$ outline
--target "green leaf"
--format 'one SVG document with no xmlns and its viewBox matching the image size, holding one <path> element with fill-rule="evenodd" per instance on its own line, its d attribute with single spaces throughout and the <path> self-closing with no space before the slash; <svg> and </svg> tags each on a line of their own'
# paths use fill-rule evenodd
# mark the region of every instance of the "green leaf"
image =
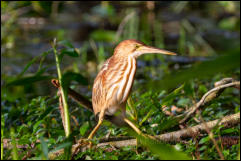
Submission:
<svg viewBox="0 0 241 161">
<path fill-rule="evenodd" d="M 46 69 L 50 67 L 50 65 L 49 65 L 46 67 L 42 68 L 43 63 L 45 59 L 48 54 L 53 52 L 53 49 L 49 49 L 49 50 L 45 52 L 40 56 L 42 56 L 40 60 L 39 67 L 37 72 L 36 75 L 41 75 Z"/>
<path fill-rule="evenodd" d="M 140 126 L 153 114 L 154 110 L 155 109 L 151 109 L 140 122 L 139 124 Z"/>
<path fill-rule="evenodd" d="M 52 49 L 51 49 L 47 51 L 42 53 L 41 55 L 35 57 L 29 62 L 28 63 L 24 68 L 22 72 L 20 74 L 19 73 L 17 77 L 19 78 L 23 76 L 23 75 L 29 68 L 29 67 L 39 59 L 39 57 L 42 57 L 40 61 L 40 63 L 38 71 L 41 69 L 42 65 L 43 62 L 45 58 L 48 54 L 52 52 Z"/>
<path fill-rule="evenodd" d="M 199 141 L 199 144 L 203 144 L 209 141 L 210 140 L 209 136 L 207 136 L 203 138 Z"/>
<path fill-rule="evenodd" d="M 22 72 L 17 76 L 18 78 L 23 76 L 23 75 L 28 69 L 32 64 L 38 60 L 39 56 L 34 57 L 29 63 L 28 61 L 28 63 L 24 68 Z"/>
<path fill-rule="evenodd" d="M 33 133 L 36 133 L 37 129 L 38 131 L 39 126 L 43 121 L 44 120 L 40 120 L 36 122 L 33 127 Z"/>
<path fill-rule="evenodd" d="M 202 147 L 198 150 L 201 151 L 206 150 L 208 148 L 207 145 L 205 145 L 201 146 Z"/>
<path fill-rule="evenodd" d="M 162 105 L 166 105 L 167 106 L 171 104 L 169 103 L 173 101 L 173 99 L 174 99 L 178 96 L 182 95 L 181 94 L 181 91 L 184 87 L 185 84 L 182 84 L 181 86 L 176 89 L 163 99 L 162 99 L 161 103 Z"/>
<path fill-rule="evenodd" d="M 67 48 L 61 50 L 59 55 L 58 56 L 60 61 L 62 61 L 64 55 L 67 55 L 73 57 L 78 57 L 79 55 L 79 53 L 77 49 L 75 48 L 70 48 L 66 49 Z"/>
<path fill-rule="evenodd" d="M 39 120 L 42 120 L 43 119 L 50 113 L 55 109 L 53 108 L 55 107 L 51 106 L 48 108 L 47 109 L 44 113 L 40 115 Z"/>
<path fill-rule="evenodd" d="M 188 104 L 192 101 L 188 98 L 180 98 L 177 103 L 177 107 L 178 106 L 186 107 L 188 105 L 190 105 Z"/>
<path fill-rule="evenodd" d="M 63 143 L 58 145 L 57 146 L 54 150 L 50 151 L 51 153 L 54 152 L 55 152 L 61 149 L 71 146 L 73 144 L 70 142 L 65 142 L 67 143 Z"/>
<path fill-rule="evenodd" d="M 155 90 L 160 90 L 173 88 L 180 84 L 182 84 L 190 79 L 201 78 L 213 77 L 213 75 L 218 73 L 223 72 L 237 68 L 240 68 L 240 49 L 239 49 L 232 52 L 228 52 L 230 53 L 220 56 L 215 59 L 195 64 L 191 68 L 178 71 L 171 74 L 166 75 L 162 80 L 149 81 L 149 83 L 143 86 L 148 86 L 148 88 L 150 87 Z"/>
<path fill-rule="evenodd" d="M 83 137 L 84 136 L 89 127 L 89 123 L 87 122 L 85 122 L 80 128 L 80 133 Z"/>
<path fill-rule="evenodd" d="M 71 72 L 67 72 L 63 74 L 62 80 L 63 84 L 63 88 L 65 88 L 69 87 L 71 81 L 73 80 L 83 85 L 88 85 L 88 83 L 87 79 L 80 74 L 78 73 Z"/>
<path fill-rule="evenodd" d="M 144 137 L 140 135 L 137 136 L 139 142 L 143 145 L 147 147 L 151 151 L 155 154 L 158 155 L 161 160 L 191 160 L 191 159 L 188 155 L 181 151 L 176 150 L 174 147 L 168 144 L 162 143 L 155 140 L 150 139 L 146 137 Z"/>
<path fill-rule="evenodd" d="M 78 49 L 73 48 L 69 48 L 67 49 L 62 49 L 60 53 L 60 55 L 64 55 L 65 54 L 72 57 L 78 57 L 79 55 L 78 51 L 76 50 Z"/>
<path fill-rule="evenodd" d="M 161 126 L 159 127 L 159 131 L 162 132 L 165 130 L 170 129 L 170 128 L 175 126 L 179 124 L 179 119 L 177 118 L 169 118 L 171 119 L 167 119 L 161 122 Z"/>
<path fill-rule="evenodd" d="M 42 152 L 43 158 L 41 159 L 48 159 L 48 146 L 43 137 L 41 135 L 40 139 Z"/>
<path fill-rule="evenodd" d="M 74 47 L 70 41 L 66 40 L 61 40 L 63 41 L 60 41 L 56 44 L 61 45 L 71 48 L 75 48 Z"/>
<path fill-rule="evenodd" d="M 226 134 L 230 133 L 237 132 L 237 129 L 231 128 L 223 130 L 222 129 L 222 134 Z"/>
<path fill-rule="evenodd" d="M 26 85 L 40 81 L 44 80 L 48 80 L 54 78 L 51 76 L 42 76 L 36 75 L 34 76 L 28 76 L 18 79 L 12 81 L 8 83 L 7 82 L 7 86 L 13 86 Z"/>
</svg>

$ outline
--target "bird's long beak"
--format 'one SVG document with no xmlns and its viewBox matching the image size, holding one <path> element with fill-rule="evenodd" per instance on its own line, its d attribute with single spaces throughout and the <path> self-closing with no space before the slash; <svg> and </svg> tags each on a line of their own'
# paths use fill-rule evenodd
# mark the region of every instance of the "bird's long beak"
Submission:
<svg viewBox="0 0 241 161">
<path fill-rule="evenodd" d="M 137 49 L 141 54 L 142 56 L 142 54 L 151 53 L 157 53 L 167 55 L 178 55 L 176 53 L 161 49 L 149 46 L 148 46 L 144 45 L 146 46 L 142 46 Z"/>
</svg>

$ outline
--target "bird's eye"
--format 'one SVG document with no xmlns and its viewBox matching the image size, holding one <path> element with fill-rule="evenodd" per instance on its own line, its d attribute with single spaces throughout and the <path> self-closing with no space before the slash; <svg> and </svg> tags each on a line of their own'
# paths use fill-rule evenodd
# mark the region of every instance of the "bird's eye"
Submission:
<svg viewBox="0 0 241 161">
<path fill-rule="evenodd" d="M 137 44 L 136 44 L 135 48 L 137 49 L 142 45 Z"/>
</svg>

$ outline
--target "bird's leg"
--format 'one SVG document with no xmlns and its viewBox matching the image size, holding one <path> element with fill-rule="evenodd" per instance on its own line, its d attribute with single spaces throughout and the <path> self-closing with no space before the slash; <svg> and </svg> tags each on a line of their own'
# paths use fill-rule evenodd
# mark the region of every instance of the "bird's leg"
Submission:
<svg viewBox="0 0 241 161">
<path fill-rule="evenodd" d="M 124 121 L 136 132 L 138 132 L 136 133 L 142 136 L 147 137 L 151 139 L 157 140 L 157 138 L 153 136 L 145 134 L 142 133 L 138 127 L 136 127 L 136 125 L 129 120 L 130 119 L 124 118 Z"/>
<path fill-rule="evenodd" d="M 93 138 L 94 135 L 97 131 L 102 123 L 103 123 L 105 110 L 102 110 L 100 113 L 98 123 L 92 131 L 88 137 L 88 140 Z"/>
<path fill-rule="evenodd" d="M 73 155 L 73 156 L 78 152 L 80 147 L 83 146 L 90 144 L 89 145 L 90 149 L 92 145 L 92 142 L 89 140 L 92 139 L 94 135 L 97 131 L 102 123 L 104 119 L 104 116 L 105 110 L 104 110 L 100 112 L 98 123 L 92 131 L 88 137 L 88 139 L 82 139 L 78 140 L 78 144 L 77 142 L 78 145 L 75 149 Z"/>
</svg>

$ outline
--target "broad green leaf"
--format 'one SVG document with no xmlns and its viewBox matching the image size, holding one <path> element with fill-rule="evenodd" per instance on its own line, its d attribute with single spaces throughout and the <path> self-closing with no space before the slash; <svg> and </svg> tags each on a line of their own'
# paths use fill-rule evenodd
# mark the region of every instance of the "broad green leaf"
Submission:
<svg viewBox="0 0 241 161">
<path fill-rule="evenodd" d="M 40 81 L 44 80 L 48 80 L 54 78 L 51 76 L 42 76 L 36 75 L 34 76 L 28 76 L 18 79 L 12 81 L 7 84 L 7 86 L 15 86 L 22 85 L 26 85 Z"/>
<path fill-rule="evenodd" d="M 62 80 L 63 84 L 63 88 L 66 88 L 71 84 L 69 83 L 73 80 L 83 85 L 88 85 L 88 83 L 87 79 L 80 74 L 78 73 L 71 72 L 67 72 L 63 74 Z"/>
<path fill-rule="evenodd" d="M 239 68 L 240 68 L 240 50 L 236 50 L 233 52 L 220 56 L 215 59 L 195 64 L 191 68 L 183 70 L 167 75 L 161 80 L 149 81 L 150 82 L 145 85 L 146 86 L 150 87 L 155 90 L 168 89 L 173 88 L 180 84 L 182 84 L 187 81 L 191 79 L 200 78 L 213 77 L 213 75 L 219 73 L 227 71 L 232 69 Z"/>
<path fill-rule="evenodd" d="M 89 123 L 87 122 L 85 122 L 80 128 L 80 133 L 83 137 L 84 136 L 89 127 Z"/>
<path fill-rule="evenodd" d="M 232 128 L 228 128 L 230 129 L 226 129 L 222 130 L 222 134 L 226 134 L 236 132 L 239 130 Z"/>
<path fill-rule="evenodd" d="M 201 151 L 206 150 L 208 148 L 207 145 L 205 145 L 201 146 L 202 147 L 198 150 Z"/>
<path fill-rule="evenodd" d="M 177 106 L 180 106 L 185 107 L 189 105 L 191 101 L 189 98 L 180 98 L 177 103 Z"/>
<path fill-rule="evenodd" d="M 76 50 L 78 49 L 73 48 L 70 48 L 66 49 L 62 49 L 60 52 L 59 58 L 61 62 L 63 57 L 65 55 L 67 55 L 73 57 L 78 57 L 79 55 L 78 51 Z"/>
<path fill-rule="evenodd" d="M 61 40 L 63 41 L 60 41 L 56 44 L 61 45 L 71 48 L 75 48 L 74 47 L 70 41 L 66 40 Z"/>
<path fill-rule="evenodd" d="M 199 142 L 199 144 L 203 144 L 209 141 L 210 140 L 209 136 L 205 136 L 207 137 L 203 137 Z"/>
<path fill-rule="evenodd" d="M 146 147 L 155 154 L 158 155 L 161 160 L 191 160 L 191 159 L 188 155 L 181 151 L 176 150 L 175 147 L 171 146 L 172 145 L 167 144 L 151 139 L 148 138 L 140 135 L 137 136 L 139 142 Z"/>
</svg>

